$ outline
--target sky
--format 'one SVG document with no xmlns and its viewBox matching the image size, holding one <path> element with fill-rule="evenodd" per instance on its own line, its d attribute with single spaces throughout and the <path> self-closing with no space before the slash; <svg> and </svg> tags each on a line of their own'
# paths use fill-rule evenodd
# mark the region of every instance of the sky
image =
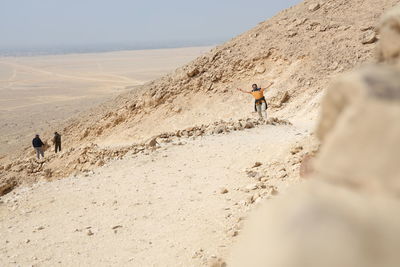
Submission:
<svg viewBox="0 0 400 267">
<path fill-rule="evenodd" d="M 251 28 L 282 10 L 298 3 L 300 0 L 200 0 L 195 1 L 185 0 L 81 0 L 0 0 L 0 48 L 17 48 L 67 46 L 128 44 L 135 45 L 165 47 L 173 45 L 182 46 L 192 45 L 215 44 L 222 43 Z"/>
</svg>

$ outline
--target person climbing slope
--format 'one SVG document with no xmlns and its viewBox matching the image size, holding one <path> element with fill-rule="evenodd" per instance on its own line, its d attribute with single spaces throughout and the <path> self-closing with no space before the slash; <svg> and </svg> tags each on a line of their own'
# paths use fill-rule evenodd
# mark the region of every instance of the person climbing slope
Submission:
<svg viewBox="0 0 400 267">
<path fill-rule="evenodd" d="M 32 144 L 36 152 L 36 155 L 39 160 L 40 158 L 41 155 L 43 159 L 44 157 L 44 153 L 43 148 L 44 144 L 40 138 L 38 134 L 36 134 L 34 139 L 32 140 Z"/>
<path fill-rule="evenodd" d="M 250 91 L 246 91 L 242 89 L 238 88 L 236 89 L 239 91 L 253 95 L 255 99 L 255 111 L 259 113 L 260 119 L 267 119 L 267 110 L 268 106 L 265 98 L 264 93 L 267 88 L 259 88 L 256 83 L 252 85 L 252 90 Z M 268 87 L 272 85 L 274 83 L 272 82 Z"/>
</svg>

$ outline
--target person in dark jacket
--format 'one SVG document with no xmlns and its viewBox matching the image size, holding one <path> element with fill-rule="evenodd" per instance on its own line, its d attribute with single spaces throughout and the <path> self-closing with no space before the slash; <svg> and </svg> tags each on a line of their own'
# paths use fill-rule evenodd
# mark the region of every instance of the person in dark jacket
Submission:
<svg viewBox="0 0 400 267">
<path fill-rule="evenodd" d="M 55 146 L 55 153 L 60 152 L 61 150 L 61 135 L 57 132 L 54 133 L 53 142 Z"/>
<path fill-rule="evenodd" d="M 40 138 L 38 134 L 37 134 L 33 140 L 32 139 L 32 144 L 36 152 L 37 157 L 39 160 L 41 155 L 43 159 L 44 157 L 44 153 L 43 148 L 44 144 Z"/>
</svg>

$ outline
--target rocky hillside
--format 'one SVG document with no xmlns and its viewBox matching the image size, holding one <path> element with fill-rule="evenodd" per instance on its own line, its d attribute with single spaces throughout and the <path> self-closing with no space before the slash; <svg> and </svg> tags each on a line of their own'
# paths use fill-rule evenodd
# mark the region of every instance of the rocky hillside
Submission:
<svg viewBox="0 0 400 267">
<path fill-rule="evenodd" d="M 265 85 L 269 82 L 275 82 L 268 96 L 272 111 L 287 118 L 301 116 L 301 111 L 317 111 L 319 95 L 333 75 L 353 68 L 371 59 L 378 36 L 374 29 L 382 12 L 400 1 L 394 0 L 381 0 L 355 1 L 335 0 L 317 3 L 313 1 L 306 1 L 282 12 L 273 18 L 261 23 L 253 29 L 216 48 L 191 63 L 160 79 L 146 85 L 138 91 L 132 91 L 80 118 L 73 120 L 64 130 L 64 134 L 72 137 L 76 140 L 93 141 L 116 135 L 132 142 L 166 131 L 174 130 L 220 119 L 238 118 L 247 116 L 251 110 L 250 100 L 232 90 L 237 87 L 248 87 L 254 82 Z M 283 106 L 282 100 L 290 100 Z M 309 105 L 313 100 L 316 105 Z"/>
<path fill-rule="evenodd" d="M 251 117 L 252 99 L 233 90 L 237 87 L 249 88 L 252 83 L 257 83 L 262 86 L 275 82 L 268 94 L 269 112 L 281 119 L 301 121 L 306 113 L 308 119 L 316 120 L 321 95 L 331 77 L 371 60 L 379 34 L 376 29 L 379 18 L 385 10 L 400 2 L 399 0 L 327 0 L 323 1 L 307 1 L 281 12 L 274 17 L 224 44 L 215 48 L 205 55 L 167 75 L 140 88 L 127 93 L 61 125 L 55 126 L 63 134 L 65 154 L 48 157 L 44 163 L 32 160 L 31 148 L 23 148 L 14 155 L 2 160 L 0 168 L 1 173 L 0 178 L 9 188 L 24 181 L 35 181 L 45 176 L 54 178 L 63 177 L 77 171 L 85 171 L 93 167 L 99 161 L 79 159 L 79 154 L 84 158 L 94 150 L 116 151 L 139 144 L 145 144 L 149 138 L 195 126 L 210 125 L 222 119 L 226 122 Z M 51 131 L 44 136 L 51 137 Z"/>
</svg>

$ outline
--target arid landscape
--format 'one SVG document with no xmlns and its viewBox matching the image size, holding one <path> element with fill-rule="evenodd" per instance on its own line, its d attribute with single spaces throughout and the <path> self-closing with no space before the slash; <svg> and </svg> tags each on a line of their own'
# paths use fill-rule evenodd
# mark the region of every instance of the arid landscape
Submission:
<svg viewBox="0 0 400 267">
<path fill-rule="evenodd" d="M 0 157 L 13 150 L 18 144 L 30 142 L 34 134 L 55 128 L 67 119 L 91 108 L 122 93 L 159 77 L 192 60 L 210 49 L 210 47 L 196 47 L 192 48 L 126 51 L 102 53 L 57 55 L 22 57 L 0 57 L 0 133 L 2 137 L 0 142 Z"/>
<path fill-rule="evenodd" d="M 155 53 L 154 61 L 147 59 L 153 52 L 117 52 L 94 55 L 51 56 L 51 65 L 44 57 L 7 61 L 3 82 L 7 86 L 15 86 L 13 69 L 40 69 L 40 75 L 49 75 L 56 81 L 73 79 L 80 87 L 68 98 L 68 87 L 61 87 L 53 96 L 43 77 L 37 79 L 37 92 L 47 100 L 33 98 L 19 99 L 17 104 L 4 98 L 4 114 L 27 109 L 31 100 L 47 109 L 59 105 L 68 112 L 48 118 L 40 134 L 49 145 L 55 127 L 61 134 L 64 140 L 62 153 L 54 154 L 52 145 L 45 152 L 45 159 L 37 160 L 29 143 L 16 142 L 0 160 L 0 266 L 172 266 L 375 267 L 396 267 L 400 265 L 400 215 L 400 171 L 397 154 L 400 149 L 400 0 L 313 1 L 309 0 L 285 10 L 248 31 L 217 47 L 176 50 L 180 57 L 172 59 L 161 50 Z M 250 95 L 239 92 L 236 88 L 250 89 L 252 83 L 267 87 L 268 119 L 260 120 L 254 109 L 254 101 Z M 22 126 L 2 128 L 6 137 L 18 138 L 17 129 L 32 130 L 31 119 L 18 114 Z M 81 99 L 86 104 L 85 111 L 76 114 Z M 54 100 L 62 96 L 70 99 L 61 105 Z M 61 66 L 54 61 L 58 57 L 64 58 Z M 156 63 L 164 61 L 159 70 Z M 18 99 L 14 94 L 7 99 Z"/>
</svg>

